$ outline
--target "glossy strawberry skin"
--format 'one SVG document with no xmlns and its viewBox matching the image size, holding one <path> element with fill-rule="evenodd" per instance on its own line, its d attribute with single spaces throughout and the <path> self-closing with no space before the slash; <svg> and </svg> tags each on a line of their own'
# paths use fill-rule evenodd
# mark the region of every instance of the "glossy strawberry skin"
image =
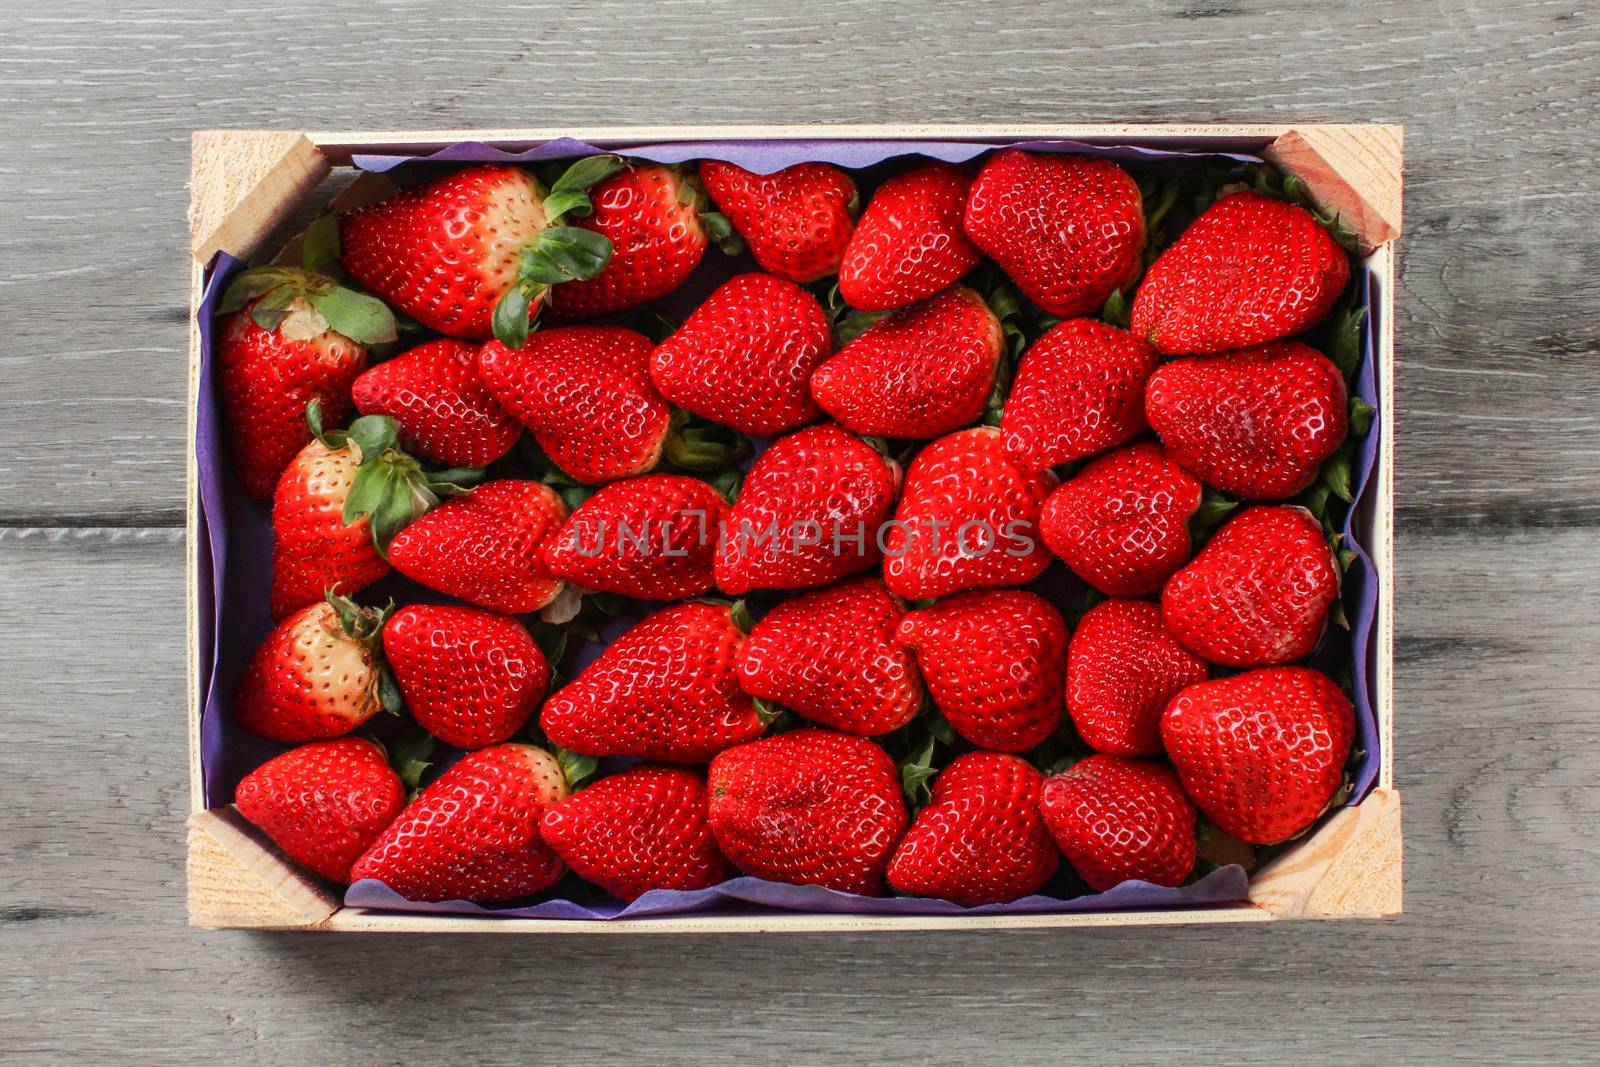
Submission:
<svg viewBox="0 0 1600 1067">
<path fill-rule="evenodd" d="M 678 475 L 654 474 L 612 483 L 601 488 L 570 515 L 560 531 L 548 544 L 545 555 L 551 573 L 584 589 L 604 591 L 637 599 L 665 601 L 704 595 L 713 589 L 717 539 L 728 511 L 726 501 L 704 481 Z"/>
<path fill-rule="evenodd" d="M 920 711 L 922 688 L 915 663 L 896 637 L 903 609 L 876 578 L 864 577 L 808 592 L 777 605 L 755 625 L 739 652 L 739 683 L 746 693 L 791 710 L 813 722 L 851 734 L 876 737 L 904 726 Z"/>
<path fill-rule="evenodd" d="M 1143 601 L 1114 599 L 1102 602 L 1084 614 L 1072 636 L 1067 659 L 1066 706 L 1082 739 L 1097 751 L 1129 756 L 1158 754 L 1161 750 L 1160 718 L 1170 700 L 1185 687 L 1206 680 L 1210 666 L 1188 650 L 1163 626 L 1159 606 Z"/>
<path fill-rule="evenodd" d="M 445 335 L 483 340 L 490 336 L 493 307 L 516 281 L 521 252 L 546 226 L 542 189 L 526 172 L 511 166 L 484 165 L 465 168 L 340 218 L 341 257 L 344 267 L 362 286 L 429 328 Z"/>
<path fill-rule="evenodd" d="M 1061 318 L 1097 314 L 1114 291 L 1129 289 L 1139 273 L 1145 236 L 1142 196 L 1137 183 L 1112 161 L 1068 155 L 1031 153 L 1008 148 L 989 157 L 971 186 L 965 206 L 964 229 L 975 245 L 996 261 L 1023 293 L 1047 313 Z"/>
<path fill-rule="evenodd" d="M 839 272 L 839 293 L 853 307 L 871 312 L 904 306 L 945 289 L 977 265 L 983 255 L 962 230 L 962 214 L 972 177 L 963 168 L 934 161 L 890 178 L 878 187 L 858 222 L 846 248 Z"/>
<path fill-rule="evenodd" d="M 1347 428 L 1347 389 L 1341 372 L 1317 350 L 1295 342 L 1280 342 L 1251 349 L 1175 360 L 1158 369 L 1148 380 L 1145 399 L 1146 416 L 1171 457 L 1209 485 L 1247 500 L 1284 500 L 1304 490 L 1316 479 L 1319 469 L 1345 439 Z"/>
<path fill-rule="evenodd" d="M 504 742 L 520 730 L 544 696 L 550 679 L 549 667 L 539 649 L 522 625 L 508 617 L 479 609 L 458 606 L 414 605 L 398 610 L 385 625 L 383 639 L 386 658 L 405 697 L 405 704 L 420 726 L 445 744 L 475 750 Z"/>
<path fill-rule="evenodd" d="M 254 734 L 274 740 L 292 742 L 326 739 L 346 734 L 382 710 L 377 696 L 378 664 L 370 646 L 346 635 L 333 608 L 323 601 L 298 610 L 274 628 L 248 661 L 236 689 L 233 708 L 239 725 Z"/>
<path fill-rule="evenodd" d="M 1327 316 L 1349 279 L 1349 261 L 1346 254 L 1307 209 L 1245 190 L 1220 199 L 1208 209 L 1153 263 L 1140 285 L 1132 309 L 1132 328 L 1164 354 L 1208 353 L 1246 347 L 1301 333 Z"/>
<path fill-rule="evenodd" d="M 321 601 L 331 588 L 351 596 L 390 573 L 390 565 L 376 550 L 367 516 L 347 526 L 343 522 L 344 506 L 361 460 L 359 449 L 353 445 L 332 451 L 315 439 L 303 448 L 284 472 L 274 494 L 272 518 L 274 535 L 270 605 L 273 621 L 280 621 L 299 609 Z"/>
<path fill-rule="evenodd" d="M 541 448 L 564 472 L 583 483 L 596 484 L 644 473 L 656 466 L 669 428 L 671 409 L 649 378 L 650 342 L 642 335 L 622 327 L 592 326 L 541 330 L 531 335 L 522 350 L 509 349 L 493 340 L 479 351 L 477 367 L 482 379 L 501 406 L 530 430 Z"/>
<path fill-rule="evenodd" d="M 259 499 L 270 499 L 283 470 L 313 437 L 306 420 L 307 405 L 314 399 L 320 402 L 326 426 L 340 425 L 351 411 L 351 385 L 367 366 L 368 350 L 331 329 L 309 340 L 291 340 L 280 333 L 263 329 L 251 318 L 251 305 L 234 312 L 222 323 L 218 345 L 221 396 L 233 469 L 248 494 Z"/>
<path fill-rule="evenodd" d="M 1097 458 L 1053 492 L 1044 505 L 1040 521 L 1041 536 L 1050 550 L 1081 578 L 1108 596 L 1135 597 L 1156 593 L 1171 574 L 1188 561 L 1192 549 L 1188 522 L 1201 505 L 1203 485 L 1166 456 L 1159 444 L 1139 442 Z"/>
<path fill-rule="evenodd" d="M 349 883 L 351 866 L 405 807 L 406 797 L 400 778 L 386 763 L 383 750 L 371 741 L 356 737 L 304 744 L 266 762 L 241 780 L 234 795 L 239 812 L 264 832 L 288 857 L 318 876 L 340 883 Z"/>
<path fill-rule="evenodd" d="M 544 561 L 544 546 L 559 530 L 568 513 L 559 495 L 539 482 L 505 479 L 484 483 L 467 494 L 451 498 L 402 530 L 390 544 L 389 559 L 396 569 L 417 582 L 480 607 L 507 614 L 519 614 L 538 610 L 550 602 L 561 589 L 562 581 L 551 575 Z"/>
<path fill-rule="evenodd" d="M 352 879 L 379 879 L 404 898 L 415 901 L 467 900 L 488 903 L 512 900 L 546 889 L 565 873 L 565 865 L 539 834 L 539 822 L 546 810 L 566 797 L 569 790 L 555 757 L 533 745 L 505 744 L 468 754 L 423 791 L 354 865 Z"/>
<path fill-rule="evenodd" d="M 1338 570 L 1318 520 L 1299 507 L 1256 506 L 1235 515 L 1211 539 L 1193 561 L 1171 576 L 1161 595 L 1164 625 L 1189 649 L 1210 662 L 1237 667 L 1274 666 L 1303 658 L 1313 652 L 1324 631 L 1327 613 L 1339 591 Z"/>
<path fill-rule="evenodd" d="M 1005 752 L 1023 752 L 1036 746 L 1054 733 L 1061 720 L 1066 676 L 1068 629 L 1059 612 L 1043 598 L 1022 590 L 984 590 L 957 594 L 905 615 L 898 632 L 899 639 L 914 651 L 935 704 L 958 734 L 982 748 Z"/>
<path fill-rule="evenodd" d="M 632 164 L 591 188 L 592 213 L 563 223 L 599 232 L 612 242 L 612 258 L 594 279 L 557 284 L 550 293 L 550 312 L 558 319 L 590 318 L 632 309 L 674 291 L 701 261 L 708 239 L 691 197 L 682 197 L 683 179 L 672 167 L 649 164 Z"/>
<path fill-rule="evenodd" d="M 717 885 L 732 875 L 732 867 L 718 851 L 707 824 L 707 788 L 702 774 L 684 767 L 642 764 L 599 780 L 546 811 L 540 822 L 540 835 L 579 876 L 628 903 L 649 891 L 659 889 L 690 891 Z"/>
<path fill-rule="evenodd" d="M 446 467 L 483 467 L 504 456 L 515 445 L 522 427 L 502 409 L 476 373 L 477 346 L 450 337 L 421 344 L 364 372 L 351 387 L 352 397 L 360 413 L 388 415 L 396 421 L 404 449 Z"/>
<path fill-rule="evenodd" d="M 859 434 L 929 440 L 980 420 L 992 390 L 1004 345 L 1001 324 L 977 292 L 962 286 L 953 286 L 929 298 L 896 311 L 866 330 L 815 370 L 810 387 L 817 403 L 843 426 Z"/>
<path fill-rule="evenodd" d="M 728 606 L 693 602 L 665 608 L 637 623 L 608 646 L 597 659 L 547 701 L 541 713 L 541 727 L 554 744 L 591 756 L 628 756 L 673 763 L 704 763 L 726 748 L 759 736 L 765 728 L 747 695 L 740 690 L 735 666 L 744 635 L 732 622 Z"/>
<path fill-rule="evenodd" d="M 706 189 L 765 271 L 804 284 L 837 272 L 854 225 L 852 213 L 857 203 L 857 187 L 844 171 L 823 162 L 800 163 L 768 175 L 755 174 L 728 162 L 708 159 L 700 162 L 699 172 Z"/>
<path fill-rule="evenodd" d="M 713 760 L 708 774 L 710 827 L 722 853 L 744 874 L 790 884 L 816 884 L 843 892 L 880 896 L 889 859 L 908 823 L 897 768 L 884 750 L 866 739 L 820 729 L 802 729 L 728 748 Z"/>
<path fill-rule="evenodd" d="M 1012 390 L 1006 400 L 1001 423 L 1008 454 L 1025 470 L 1041 470 L 1127 443 L 1146 429 L 1144 398 L 1146 382 L 1158 365 L 1155 350 L 1133 335 L 1090 319 L 1072 319 L 1052 327 L 1024 353 Z"/>
<path fill-rule="evenodd" d="M 1060 856 L 1038 810 L 1043 777 L 1038 770 L 1018 756 L 989 752 L 974 752 L 958 757 L 933 780 L 931 801 L 918 815 L 895 852 L 888 871 L 889 885 L 899 893 L 943 899 L 968 907 L 1009 902 L 1037 893 L 1056 872 Z"/>
<path fill-rule="evenodd" d="M 892 514 L 898 478 L 895 467 L 868 444 L 836 426 L 824 425 L 801 430 L 777 440 L 754 463 L 730 512 L 726 534 L 718 548 L 715 569 L 717 587 L 733 596 L 755 589 L 794 589 L 818 587 L 871 567 L 882 557 L 877 536 L 880 527 Z"/>
<path fill-rule="evenodd" d="M 810 393 L 808 384 L 815 367 L 832 353 L 828 321 L 815 297 L 795 283 L 766 274 L 743 274 L 729 280 L 713 292 L 672 335 L 655 348 L 650 359 L 650 376 L 660 394 L 676 405 L 712 421 L 753 436 L 769 436 L 794 429 L 818 417 L 820 411 Z"/>
<path fill-rule="evenodd" d="M 1104 892 L 1129 879 L 1170 887 L 1180 886 L 1194 868 L 1196 853 L 1196 813 L 1174 774 L 1159 762 L 1110 755 L 1092 755 L 1045 781 L 1039 802 L 1044 820 L 1068 862 L 1095 892 Z"/>
<path fill-rule="evenodd" d="M 1005 454 L 998 428 L 979 427 L 946 436 L 928 445 L 910 465 L 895 519 L 885 535 L 884 581 L 892 592 L 908 600 L 941 596 L 966 589 L 1022 585 L 1040 575 L 1051 557 L 1039 539 L 1038 522 L 1041 506 L 1058 481 L 1049 470 L 1026 475 Z"/>
<path fill-rule="evenodd" d="M 1164 713 L 1161 726 L 1163 742 L 1187 793 L 1223 833 L 1250 843 L 1269 844 L 1288 839 L 1308 827 L 1329 804 L 1340 785 L 1354 735 L 1354 711 L 1347 697 L 1328 677 L 1307 668 L 1283 667 L 1257 670 L 1192 686 L 1175 697 Z"/>
</svg>

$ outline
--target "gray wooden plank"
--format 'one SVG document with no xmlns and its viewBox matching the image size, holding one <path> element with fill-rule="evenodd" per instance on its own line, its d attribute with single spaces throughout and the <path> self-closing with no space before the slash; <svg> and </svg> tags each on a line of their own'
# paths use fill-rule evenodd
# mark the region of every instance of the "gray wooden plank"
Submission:
<svg viewBox="0 0 1600 1067">
<path fill-rule="evenodd" d="M 1593 827 L 1600 818 L 1600 667 L 1591 591 L 1600 580 L 1600 534 L 1570 527 L 1519 532 L 1411 530 L 1401 540 L 1398 772 L 1406 806 L 1407 914 L 1397 922 L 940 935 L 649 939 L 373 938 L 192 932 L 182 927 L 182 545 L 176 530 L 0 531 L 0 648 L 7 649 L 0 780 L 0 1047 L 18 1062 L 190 1063 L 647 1062 L 655 1064 L 1176 1062 L 1503 1063 L 1591 1062 L 1600 1042 L 1600 904 Z"/>
<path fill-rule="evenodd" d="M 188 131 L 199 126 L 393 127 L 698 121 L 1225 120 L 1381 120 L 1407 123 L 1409 181 L 1401 315 L 1402 517 L 1411 524 L 1586 525 L 1600 517 L 1593 392 L 1579 383 L 1594 355 L 1600 268 L 1585 205 L 1596 189 L 1600 47 L 1593 4 L 1563 0 L 1328 3 L 1322 0 L 1210 3 L 1162 0 L 1116 5 L 933 2 L 910 4 L 817 0 L 809 4 L 673 2 L 640 9 L 622 2 L 370 5 L 361 0 L 287 0 L 256 6 L 11 0 L 0 46 L 0 180 L 0 356 L 9 413 L 0 423 L 0 525 L 166 525 L 180 522 L 185 271 L 182 253 Z"/>
</svg>

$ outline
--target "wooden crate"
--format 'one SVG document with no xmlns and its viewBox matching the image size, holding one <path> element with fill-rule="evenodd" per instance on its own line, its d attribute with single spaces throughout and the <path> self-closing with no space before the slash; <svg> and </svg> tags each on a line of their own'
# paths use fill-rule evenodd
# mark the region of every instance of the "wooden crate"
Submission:
<svg viewBox="0 0 1600 1067">
<path fill-rule="evenodd" d="M 1393 576 L 1394 306 L 1402 196 L 1402 128 L 1376 125 L 1055 125 L 969 125 L 626 127 L 363 132 L 199 131 L 193 135 L 190 216 L 192 239 L 188 505 L 188 719 L 191 789 L 187 861 L 189 922 L 204 927 L 390 932 L 599 933 L 838 932 L 1231 923 L 1284 919 L 1398 915 L 1402 906 L 1401 802 L 1393 781 Z M 834 914 L 684 915 L 605 922 L 388 913 L 343 907 L 336 891 L 300 870 L 231 808 L 205 810 L 201 785 L 198 638 L 198 484 L 193 445 L 201 353 L 196 321 L 204 266 L 219 249 L 245 259 L 297 203 L 358 152 L 423 152 L 468 139 L 512 148 L 566 136 L 598 145 L 727 139 L 1016 140 L 1057 138 L 1158 147 L 1204 140 L 1258 153 L 1304 181 L 1323 210 L 1339 212 L 1356 232 L 1366 264 L 1378 280 L 1377 351 L 1381 449 L 1374 474 L 1375 520 L 1367 545 L 1379 578 L 1374 684 L 1381 753 L 1376 786 L 1360 805 L 1338 811 L 1255 873 L 1245 902 L 1198 909 L 974 916 L 838 915 Z"/>
</svg>

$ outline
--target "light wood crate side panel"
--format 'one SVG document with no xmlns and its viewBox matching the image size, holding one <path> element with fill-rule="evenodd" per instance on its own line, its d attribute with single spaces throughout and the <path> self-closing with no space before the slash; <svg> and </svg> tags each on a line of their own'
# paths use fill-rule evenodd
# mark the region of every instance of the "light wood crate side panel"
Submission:
<svg viewBox="0 0 1600 1067">
<path fill-rule="evenodd" d="M 1254 874 L 1250 888 L 1250 902 L 1280 917 L 1380 917 L 1401 914 L 1403 902 L 1401 808 L 1399 793 L 1391 789 L 1376 789 L 1357 807 L 1342 809 L 1309 836 Z"/>
<path fill-rule="evenodd" d="M 283 131 L 220 130 L 195 132 L 192 139 L 190 223 L 193 258 L 204 264 L 219 250 L 246 256 L 300 199 L 328 175 L 331 163 L 303 133 Z"/>
<path fill-rule="evenodd" d="M 1396 575 L 1394 505 L 1396 421 L 1394 380 L 1396 369 L 1395 338 L 1399 241 L 1390 241 L 1373 255 L 1370 265 L 1379 279 L 1378 313 L 1379 325 L 1377 341 L 1380 445 L 1377 471 L 1374 543 L 1369 550 L 1379 577 L 1374 681 L 1381 753 L 1378 786 L 1385 789 L 1395 788 L 1394 663 Z"/>
<path fill-rule="evenodd" d="M 1305 182 L 1318 206 L 1326 212 L 1339 214 L 1356 235 L 1365 254 L 1400 236 L 1402 221 L 1403 177 L 1403 128 L 1399 126 L 1367 125 L 1301 126 L 1282 135 L 1263 152 L 1267 159 Z"/>
<path fill-rule="evenodd" d="M 340 908 L 338 898 L 284 857 L 236 811 L 222 809 L 194 813 L 188 821 L 187 881 L 188 887 L 188 919 L 191 927 L 293 929 L 316 926 Z"/>
</svg>

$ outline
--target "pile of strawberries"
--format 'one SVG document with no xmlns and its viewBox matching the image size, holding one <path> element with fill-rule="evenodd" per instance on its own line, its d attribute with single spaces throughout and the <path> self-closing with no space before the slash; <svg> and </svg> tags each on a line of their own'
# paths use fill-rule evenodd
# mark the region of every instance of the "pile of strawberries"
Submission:
<svg viewBox="0 0 1600 1067">
<path fill-rule="evenodd" d="M 602 154 L 546 171 L 472 165 L 313 225 L 291 254 L 238 276 L 224 299 L 217 357 L 235 472 L 245 491 L 272 504 L 272 629 L 236 685 L 236 723 L 290 747 L 238 783 L 237 808 L 308 870 L 337 882 L 376 877 L 410 900 L 510 901 L 546 891 L 569 871 L 616 898 L 709 887 L 738 874 L 863 894 L 901 893 L 978 906 L 1040 893 L 1065 861 L 1095 891 L 1132 879 L 1176 887 L 1210 865 L 1298 835 L 1341 796 L 1356 727 L 1342 686 L 1307 663 L 1343 622 L 1335 515 L 1350 498 L 1350 456 L 1372 410 L 1346 394 L 1356 327 L 1349 252 L 1295 184 L 1263 168 L 1136 178 L 1106 159 L 1005 149 L 972 166 L 906 161 L 860 207 L 853 175 L 819 162 L 760 176 L 723 161 L 668 167 Z M 721 282 L 676 324 L 662 314 L 728 271 L 699 272 L 709 247 L 742 244 L 761 268 Z M 566 639 L 595 640 L 619 633 L 571 678 Z M 353 600 L 396 571 L 406 606 Z"/>
</svg>

